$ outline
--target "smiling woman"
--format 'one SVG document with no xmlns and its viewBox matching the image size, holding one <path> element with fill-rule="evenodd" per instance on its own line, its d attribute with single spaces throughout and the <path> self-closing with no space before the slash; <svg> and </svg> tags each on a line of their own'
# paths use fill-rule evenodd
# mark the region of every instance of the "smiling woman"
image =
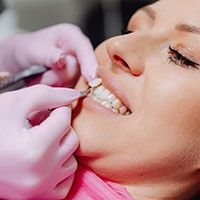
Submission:
<svg viewBox="0 0 200 200">
<path fill-rule="evenodd" d="M 76 153 L 80 163 L 84 166 L 89 168 L 102 179 L 117 183 L 127 190 L 135 200 L 188 200 L 200 193 L 200 63 L 200 5 L 199 0 L 161 0 L 156 3 L 141 9 L 131 18 L 125 35 L 114 37 L 101 44 L 96 50 L 96 54 L 99 64 L 97 75 L 102 81 L 101 85 L 94 89 L 90 95 L 75 106 L 74 113 L 73 125 L 80 139 L 80 145 Z M 87 89 L 88 86 L 82 77 L 77 85 L 77 89 Z M 80 192 L 74 191 L 75 197 Z M 125 109 L 123 114 L 119 111 Z M 101 187 L 101 193 L 105 192 Z"/>
</svg>

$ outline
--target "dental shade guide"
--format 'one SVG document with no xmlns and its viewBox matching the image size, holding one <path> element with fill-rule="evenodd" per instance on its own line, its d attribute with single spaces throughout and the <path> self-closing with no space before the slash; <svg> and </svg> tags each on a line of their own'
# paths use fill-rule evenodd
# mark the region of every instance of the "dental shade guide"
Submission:
<svg viewBox="0 0 200 200">
<path fill-rule="evenodd" d="M 81 91 L 80 93 L 80 97 L 84 97 L 88 96 L 88 95 L 93 89 L 102 84 L 102 79 L 100 78 L 96 78 L 92 80 L 89 82 L 90 89 L 89 87 L 89 89 L 85 91 Z"/>
</svg>

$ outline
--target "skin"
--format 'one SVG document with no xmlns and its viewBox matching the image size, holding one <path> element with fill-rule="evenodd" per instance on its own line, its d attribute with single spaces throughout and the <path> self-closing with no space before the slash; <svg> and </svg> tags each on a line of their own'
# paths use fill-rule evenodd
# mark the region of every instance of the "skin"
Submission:
<svg viewBox="0 0 200 200">
<path fill-rule="evenodd" d="M 98 175 L 123 185 L 132 195 L 137 200 L 183 200 L 188 199 L 199 192 L 200 178 L 200 125 L 199 121 L 200 113 L 200 69 L 184 64 L 179 61 L 170 60 L 171 55 L 169 45 L 193 62 L 200 63 L 200 34 L 191 32 L 187 30 L 175 30 L 176 24 L 185 23 L 195 26 L 200 27 L 200 5 L 199 0 L 162 0 L 150 6 L 154 9 L 155 13 L 139 10 L 130 20 L 128 29 L 134 32 L 127 35 L 119 36 L 110 39 L 101 44 L 96 50 L 96 55 L 99 63 L 98 74 L 105 73 L 121 86 L 126 93 L 133 113 L 129 116 L 112 116 L 89 110 L 83 106 L 80 111 L 80 103 L 75 109 L 75 114 L 73 125 L 80 139 L 80 145 L 77 153 L 80 161 L 89 167 Z M 86 89 L 85 81 L 81 79 L 77 85 L 77 89 Z"/>
</svg>

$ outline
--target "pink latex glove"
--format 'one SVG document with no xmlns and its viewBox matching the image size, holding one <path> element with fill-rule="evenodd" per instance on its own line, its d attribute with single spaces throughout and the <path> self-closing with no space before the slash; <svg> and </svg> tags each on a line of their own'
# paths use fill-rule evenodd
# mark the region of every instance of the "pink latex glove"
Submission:
<svg viewBox="0 0 200 200">
<path fill-rule="evenodd" d="M 62 88 L 53 88 L 43 85 L 38 85 L 32 87 L 12 92 L 5 93 L 0 96 L 0 166 L 0 199 L 13 199 L 17 200 L 30 199 L 46 199 L 51 200 L 62 199 L 67 195 L 73 180 L 73 175 L 77 166 L 75 159 L 72 155 L 78 145 L 78 139 L 71 127 L 71 109 L 63 105 L 69 105 L 71 101 L 79 97 L 79 93 L 75 90 Z M 55 108 L 47 119 L 43 121 L 40 125 L 32 127 L 27 127 L 26 118 L 32 113 L 47 109 L 51 109 Z"/>
<path fill-rule="evenodd" d="M 97 63 L 95 55 L 91 44 L 87 37 L 84 35 L 78 27 L 70 24 L 60 24 L 31 33 L 28 33 L 16 35 L 4 42 L 0 46 L 0 70 L 7 70 L 13 74 L 31 66 L 35 64 L 40 64 L 53 69 L 45 73 L 41 78 L 40 83 L 45 84 L 56 86 L 60 86 L 64 84 L 70 85 L 76 77 L 79 70 L 78 65 L 80 65 L 82 75 L 89 81 L 94 78 L 96 73 Z"/>
</svg>

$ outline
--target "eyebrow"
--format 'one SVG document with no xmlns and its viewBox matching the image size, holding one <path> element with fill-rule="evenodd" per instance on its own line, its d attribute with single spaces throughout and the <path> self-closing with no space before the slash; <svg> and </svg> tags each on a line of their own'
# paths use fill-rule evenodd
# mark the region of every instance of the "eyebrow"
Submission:
<svg viewBox="0 0 200 200">
<path fill-rule="evenodd" d="M 185 24 L 179 23 L 181 24 L 177 24 L 175 27 L 175 30 L 180 31 L 187 32 L 200 35 L 200 27 L 195 26 L 193 25 Z M 156 11 L 150 6 L 146 6 L 140 9 L 145 12 L 152 20 L 155 20 L 156 18 Z"/>
<path fill-rule="evenodd" d="M 141 10 L 145 12 L 151 19 L 155 20 L 156 18 L 156 13 L 154 9 L 149 6 L 146 6 L 141 9 Z"/>
<path fill-rule="evenodd" d="M 180 24 L 176 25 L 175 29 L 178 31 L 191 32 L 189 33 L 199 34 L 200 36 L 200 27 L 192 26 L 194 25 L 183 24 Z"/>
</svg>

